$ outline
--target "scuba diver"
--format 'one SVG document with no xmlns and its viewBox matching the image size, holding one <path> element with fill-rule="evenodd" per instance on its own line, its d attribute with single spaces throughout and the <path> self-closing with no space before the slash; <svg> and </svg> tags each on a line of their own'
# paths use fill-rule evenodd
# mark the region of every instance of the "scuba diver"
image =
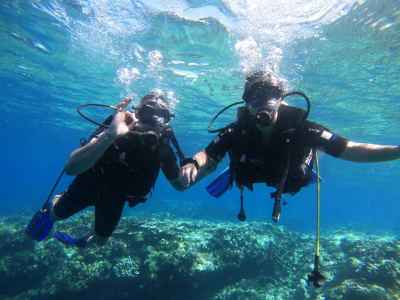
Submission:
<svg viewBox="0 0 400 300">
<path fill-rule="evenodd" d="M 126 200 L 130 207 L 146 201 L 146 196 L 151 194 L 158 176 L 160 168 L 173 187 L 179 190 L 184 189 L 178 180 L 179 170 L 174 152 L 169 143 L 170 139 L 177 149 L 181 162 L 183 155 L 168 123 L 173 115 L 169 112 L 169 104 L 158 89 L 141 98 L 135 113 L 126 110 L 132 99 L 123 99 L 114 110 L 114 116 L 110 115 L 104 123 L 110 126 L 101 126 L 94 132 L 85 145 L 73 151 L 65 166 L 65 174 L 76 177 L 64 193 L 55 196 L 52 201 L 48 201 L 34 217 L 24 232 L 37 241 L 42 241 L 50 232 L 54 222 L 68 218 L 89 206 L 95 206 L 95 217 L 93 230 L 84 236 L 74 238 L 65 233 L 55 231 L 53 236 L 64 244 L 83 247 L 96 244 L 101 245 L 105 243 L 116 227 L 119 222 Z"/>
<path fill-rule="evenodd" d="M 284 83 L 274 75 L 263 71 L 257 71 L 246 78 L 242 101 L 234 103 L 225 108 L 214 117 L 209 125 L 209 132 L 220 132 L 204 150 L 199 152 L 193 157 L 193 161 L 182 166 L 179 180 L 187 188 L 215 170 L 218 164 L 228 151 L 230 159 L 230 167 L 223 172 L 206 188 L 213 196 L 218 197 L 224 193 L 234 182 L 241 191 L 241 209 L 238 216 L 239 220 L 244 221 L 246 217 L 243 210 L 243 187 L 253 190 L 253 183 L 263 183 L 278 189 L 270 196 L 275 199 L 272 218 L 277 223 L 280 217 L 282 194 L 287 193 L 293 195 L 303 187 L 315 181 L 316 177 L 312 169 L 317 149 L 334 157 L 356 162 L 377 162 L 393 160 L 400 158 L 400 146 L 381 145 L 352 142 L 336 134 L 327 128 L 314 122 L 307 120 L 310 109 L 309 99 L 302 92 L 293 92 L 284 94 Z M 244 107 L 239 107 L 236 121 L 221 129 L 210 130 L 213 121 L 224 111 L 231 106 L 244 103 Z M 308 102 L 308 111 L 288 105 L 283 99 L 294 94 L 302 95 Z"/>
<path fill-rule="evenodd" d="M 317 182 L 317 223 L 316 250 L 314 260 L 314 269 L 308 275 L 307 283 L 317 288 L 323 287 L 327 278 L 320 269 L 319 242 L 320 183 L 317 149 L 334 157 L 356 162 L 377 162 L 394 160 L 400 158 L 400 146 L 381 145 L 352 142 L 338 135 L 320 124 L 307 120 L 311 105 L 309 99 L 304 93 L 296 92 L 284 93 L 284 83 L 272 74 L 262 71 L 257 71 L 246 78 L 242 101 L 233 103 L 220 111 L 211 121 L 207 130 L 212 133 L 220 132 L 204 150 L 193 156 L 192 161 L 186 160 L 182 165 L 179 180 L 184 187 L 188 188 L 216 169 L 217 166 L 228 151 L 230 159 L 230 165 L 213 180 L 206 188 L 211 195 L 218 198 L 235 182 L 240 191 L 241 208 L 237 216 L 240 221 L 245 221 L 246 217 L 243 206 L 243 191 L 245 186 L 252 191 L 254 183 L 264 183 L 277 189 L 270 195 L 274 200 L 272 220 L 278 223 L 281 212 L 282 195 L 286 193 L 293 195 L 309 184 Z M 236 121 L 220 129 L 210 130 L 215 119 L 229 107 L 245 103 L 238 109 Z M 307 102 L 307 111 L 287 104 L 283 99 L 293 95 L 301 95 Z M 316 174 L 313 169 L 314 160 L 316 164 Z"/>
</svg>

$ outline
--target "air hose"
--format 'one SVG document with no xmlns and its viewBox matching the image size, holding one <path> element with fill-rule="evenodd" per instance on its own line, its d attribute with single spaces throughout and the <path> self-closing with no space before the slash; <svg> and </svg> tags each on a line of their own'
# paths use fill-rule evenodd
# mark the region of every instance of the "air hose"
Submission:
<svg viewBox="0 0 400 300">
<path fill-rule="evenodd" d="M 77 109 L 78 114 L 90 122 L 100 126 L 103 127 L 108 128 L 109 126 L 105 124 L 98 122 L 88 117 L 81 112 L 81 108 L 89 106 L 105 107 L 110 108 L 115 110 L 116 108 L 116 106 L 108 105 L 104 104 L 90 103 L 86 103 L 88 104 L 83 104 L 78 106 Z"/>
</svg>

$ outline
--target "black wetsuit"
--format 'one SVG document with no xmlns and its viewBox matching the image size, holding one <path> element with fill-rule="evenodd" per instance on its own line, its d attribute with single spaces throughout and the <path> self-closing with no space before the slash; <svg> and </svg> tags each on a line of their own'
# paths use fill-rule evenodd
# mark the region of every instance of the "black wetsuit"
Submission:
<svg viewBox="0 0 400 300">
<path fill-rule="evenodd" d="M 103 237 L 109 237 L 117 225 L 122 213 L 125 201 L 129 201 L 134 205 L 145 200 L 146 195 L 150 193 L 158 176 L 160 167 L 168 180 L 176 179 L 180 173 L 173 150 L 168 143 L 168 141 L 160 142 L 156 145 L 150 146 L 144 138 L 132 133 L 120 138 L 113 143 L 91 169 L 77 176 L 55 205 L 54 210 L 56 216 L 63 219 L 67 218 L 91 205 L 95 206 L 95 222 L 94 229 L 97 234 Z"/>
<path fill-rule="evenodd" d="M 294 107 L 286 106 L 280 106 L 278 113 L 278 118 L 272 132 L 271 138 L 267 144 L 262 143 L 262 133 L 256 126 L 255 119 L 248 116 L 241 119 L 219 134 L 205 149 L 207 155 L 219 162 L 228 151 L 230 158 L 230 168 L 237 183 L 247 187 L 252 190 L 252 183 L 265 183 L 269 186 L 278 187 L 287 162 L 285 155 L 286 147 L 290 146 L 290 167 L 284 192 L 294 194 L 307 184 L 310 179 L 310 174 L 301 174 L 300 166 L 308 159 L 312 159 L 311 150 L 315 148 L 323 148 L 325 152 L 335 157 L 339 156 L 346 146 L 347 140 L 337 135 L 323 126 L 307 120 L 303 123 L 301 122 L 304 111 Z M 290 139 L 290 145 L 286 141 Z"/>
</svg>

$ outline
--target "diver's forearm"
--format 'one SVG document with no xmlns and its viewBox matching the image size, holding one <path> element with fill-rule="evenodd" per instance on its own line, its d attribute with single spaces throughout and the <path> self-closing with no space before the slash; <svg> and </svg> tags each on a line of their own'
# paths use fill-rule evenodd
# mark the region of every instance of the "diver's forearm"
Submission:
<svg viewBox="0 0 400 300">
<path fill-rule="evenodd" d="M 359 143 L 349 141 L 345 149 L 339 156 L 339 158 L 350 161 L 359 162 L 379 162 L 395 160 L 400 158 L 400 150 L 399 146 L 382 145 Z"/>
<path fill-rule="evenodd" d="M 65 166 L 65 170 L 66 174 L 74 176 L 82 173 L 86 171 L 93 166 L 109 147 L 112 144 L 113 140 L 107 133 L 105 133 L 94 141 L 85 146 L 74 151 L 71 155 L 68 161 Z"/>
<path fill-rule="evenodd" d="M 207 176 L 209 174 L 215 171 L 216 169 L 217 164 L 207 163 L 209 164 L 207 164 L 200 168 L 199 169 L 197 176 L 195 180 L 191 185 L 192 185 L 198 182 L 203 178 Z"/>
<path fill-rule="evenodd" d="M 209 162 L 211 160 L 205 151 L 205 150 L 199 152 L 193 156 L 193 159 L 197 161 L 199 168 L 206 167 L 206 166 Z"/>
<path fill-rule="evenodd" d="M 190 184 L 190 186 L 194 185 L 209 174 L 213 172 L 216 168 L 218 164 L 218 162 L 214 160 L 209 156 L 207 155 L 205 151 L 201 151 L 194 156 L 193 159 L 197 161 L 199 168 L 197 171 L 197 175 L 195 181 Z"/>
</svg>

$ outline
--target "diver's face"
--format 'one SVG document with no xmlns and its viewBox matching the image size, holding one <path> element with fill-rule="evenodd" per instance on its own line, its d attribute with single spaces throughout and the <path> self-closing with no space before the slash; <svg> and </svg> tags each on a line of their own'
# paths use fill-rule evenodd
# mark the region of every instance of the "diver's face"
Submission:
<svg viewBox="0 0 400 300">
<path fill-rule="evenodd" d="M 255 118 L 257 126 L 262 128 L 274 126 L 276 122 L 278 113 L 278 109 L 281 102 L 279 99 L 271 98 L 270 99 L 266 98 L 259 99 L 261 100 L 248 103 L 246 105 L 250 112 L 253 117 Z"/>
<path fill-rule="evenodd" d="M 252 115 L 255 117 L 257 126 L 260 127 L 269 127 L 274 125 L 276 121 L 277 117 L 277 113 L 279 106 L 281 102 L 281 92 L 279 87 L 269 85 L 263 82 L 257 82 L 252 85 L 245 93 L 243 97 L 247 107 Z"/>
</svg>

